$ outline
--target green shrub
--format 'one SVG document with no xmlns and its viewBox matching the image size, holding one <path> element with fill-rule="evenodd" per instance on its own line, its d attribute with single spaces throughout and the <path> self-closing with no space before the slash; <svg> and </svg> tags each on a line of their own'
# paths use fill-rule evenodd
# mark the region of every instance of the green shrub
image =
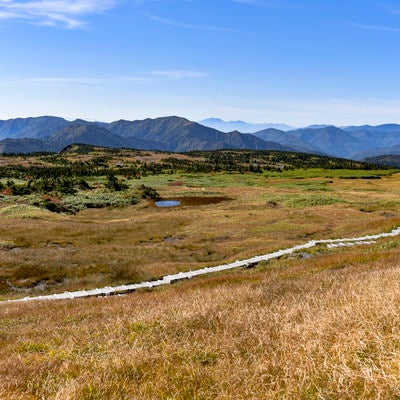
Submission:
<svg viewBox="0 0 400 400">
<path fill-rule="evenodd" d="M 323 195 L 313 195 L 309 196 L 297 196 L 294 198 L 287 199 L 285 202 L 285 206 L 292 208 L 297 208 L 314 207 L 332 205 L 337 203 L 341 203 L 345 202 L 344 200 L 336 197 Z"/>
<path fill-rule="evenodd" d="M 128 185 L 121 180 L 119 180 L 116 176 L 113 171 L 109 171 L 111 172 L 107 175 L 107 180 L 105 184 L 105 187 L 113 191 L 120 191 L 128 189 Z"/>
<path fill-rule="evenodd" d="M 65 196 L 63 199 L 63 203 L 65 206 L 67 208 L 74 211 L 78 211 L 87 208 L 100 208 L 112 206 L 117 207 L 137 204 L 139 200 L 133 193 L 119 192 L 91 191 L 86 193 L 80 193 L 76 195 L 72 196 Z"/>
<path fill-rule="evenodd" d="M 159 200 L 161 198 L 158 192 L 154 189 L 152 187 L 146 186 L 142 184 L 138 188 L 139 193 L 140 193 L 142 198 L 145 199 Z"/>
</svg>

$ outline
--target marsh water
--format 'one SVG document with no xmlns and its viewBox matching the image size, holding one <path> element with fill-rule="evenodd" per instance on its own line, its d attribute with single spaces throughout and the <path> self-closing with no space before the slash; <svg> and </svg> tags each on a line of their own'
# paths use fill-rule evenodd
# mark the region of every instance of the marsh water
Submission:
<svg viewBox="0 0 400 400">
<path fill-rule="evenodd" d="M 199 196 L 190 196 L 188 197 L 182 197 L 178 199 L 165 199 L 158 201 L 154 202 L 155 206 L 160 207 L 174 207 L 182 205 L 183 206 L 196 206 L 214 204 L 221 203 L 219 202 L 232 200 L 231 198 L 223 196 L 203 196 L 205 197 Z"/>
<path fill-rule="evenodd" d="M 159 201 L 156 201 L 155 204 L 158 207 L 175 207 L 181 205 L 181 202 L 177 200 L 163 200 Z"/>
</svg>

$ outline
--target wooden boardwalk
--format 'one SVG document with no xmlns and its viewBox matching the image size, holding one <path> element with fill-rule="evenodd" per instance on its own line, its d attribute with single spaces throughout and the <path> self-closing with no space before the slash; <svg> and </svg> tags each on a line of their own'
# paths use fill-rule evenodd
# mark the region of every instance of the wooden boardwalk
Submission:
<svg viewBox="0 0 400 400">
<path fill-rule="evenodd" d="M 254 266 L 262 261 L 266 261 L 293 254 L 299 251 L 308 249 L 318 245 L 322 245 L 326 244 L 329 249 L 357 245 L 368 245 L 376 242 L 376 240 L 387 237 L 392 237 L 400 235 L 400 226 L 390 232 L 373 235 L 351 238 L 316 240 L 311 240 L 307 243 L 263 255 L 255 256 L 251 258 L 230 263 L 211 267 L 207 267 L 197 270 L 179 273 L 165 276 L 159 280 L 149 281 L 133 284 L 114 286 L 116 287 L 106 287 L 89 290 L 82 290 L 42 296 L 28 297 L 13 300 L 3 301 L 3 303 L 12 302 L 20 302 L 44 300 L 52 300 L 71 299 L 98 296 L 102 296 L 119 295 L 133 292 L 139 289 L 153 288 L 174 283 L 180 281 L 193 278 L 197 276 L 239 268 L 246 268 Z"/>
</svg>

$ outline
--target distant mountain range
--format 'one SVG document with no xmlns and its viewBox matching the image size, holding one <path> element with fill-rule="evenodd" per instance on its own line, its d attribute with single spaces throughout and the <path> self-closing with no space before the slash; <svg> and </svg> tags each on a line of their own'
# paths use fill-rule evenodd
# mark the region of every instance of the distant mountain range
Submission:
<svg viewBox="0 0 400 400">
<path fill-rule="evenodd" d="M 364 161 L 369 163 L 389 166 L 393 166 L 399 168 L 400 168 L 400 155 L 381 155 L 383 156 L 369 157 L 365 158 Z"/>
<path fill-rule="evenodd" d="M 254 135 L 241 133 L 237 131 L 225 133 L 179 117 L 168 117 L 131 121 L 121 120 L 108 123 L 77 120 L 70 122 L 62 118 L 48 116 L 50 117 L 22 118 L 4 121 L 0 121 L 0 153 L 24 153 L 42 151 L 58 152 L 68 145 L 75 143 L 96 145 L 115 148 L 129 148 L 178 152 L 182 152 L 194 150 L 239 149 L 276 150 L 293 151 L 294 149 L 276 142 L 266 141 Z"/>
<path fill-rule="evenodd" d="M 228 132 L 236 130 L 241 132 L 252 133 L 267 129 L 272 128 L 284 131 L 294 130 L 295 128 L 285 124 L 279 123 L 250 123 L 243 121 L 239 120 L 233 121 L 225 121 L 221 119 L 217 118 L 209 118 L 198 122 L 205 126 L 213 128 L 223 132 Z"/>
<path fill-rule="evenodd" d="M 392 154 L 400 154 L 400 125 L 394 124 L 388 124 L 376 126 L 353 126 L 340 128 L 333 126 L 314 126 L 290 131 L 286 132 L 273 129 L 267 129 L 253 134 L 265 140 L 272 140 L 282 144 L 297 148 L 299 152 L 302 149 L 307 152 L 313 152 L 338 157 L 360 160 L 370 157 Z"/>
<path fill-rule="evenodd" d="M 324 125 L 318 125 L 287 131 L 270 127 L 253 133 L 235 131 L 225 132 L 176 116 L 131 121 L 121 120 L 109 123 L 101 122 L 91 122 L 83 120 L 68 121 L 62 118 L 50 116 L 43 116 L 34 118 L 20 118 L 0 121 L 0 153 L 25 153 L 41 151 L 59 152 L 67 146 L 74 143 L 89 144 L 115 148 L 129 148 L 178 152 L 198 150 L 235 149 L 276 150 L 312 153 L 359 160 L 386 155 L 400 155 L 400 125 L 394 124 L 339 127 Z M 237 123 L 248 124 L 241 121 L 233 121 Z M 386 162 L 392 158 L 385 157 Z"/>
</svg>

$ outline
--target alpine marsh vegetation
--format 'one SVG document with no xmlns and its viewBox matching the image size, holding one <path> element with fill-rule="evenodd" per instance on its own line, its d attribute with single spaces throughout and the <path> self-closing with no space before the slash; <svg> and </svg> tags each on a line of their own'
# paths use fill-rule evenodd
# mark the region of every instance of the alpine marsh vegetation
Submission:
<svg viewBox="0 0 400 400">
<path fill-rule="evenodd" d="M 283 153 L 271 152 L 219 151 L 177 155 L 126 150 L 82 149 L 78 147 L 60 155 L 6 157 L 0 168 L 4 188 L 0 205 L 0 239 L 9 245 L 0 247 L 0 296 L 4 298 L 17 297 L 135 282 L 158 278 L 164 275 L 246 258 L 299 244 L 306 239 L 361 235 L 391 229 L 398 221 L 399 200 L 398 176 L 388 169 L 372 170 L 370 165 L 339 160 L 331 161 L 334 169 L 321 169 L 322 165 L 330 165 L 324 157 Z M 154 199 L 179 199 L 182 205 L 175 209 L 159 209 L 154 206 Z M 348 173 L 363 178 L 372 174 L 382 179 L 340 179 Z M 310 166 L 319 167 L 304 170 L 296 168 L 301 161 Z M 263 170 L 249 171 L 256 162 Z M 350 170 L 336 169 L 341 166 L 354 168 Z M 194 172 L 206 168 L 212 172 Z"/>
<path fill-rule="evenodd" d="M 371 257 L 365 256 L 365 249 L 356 248 L 306 259 L 278 260 L 254 270 L 237 271 L 203 278 L 161 289 L 120 297 L 42 303 L 2 304 L 0 311 L 0 333 L 2 340 L 0 351 L 0 397 L 14 399 L 213 399 L 293 399 L 355 399 L 391 399 L 400 396 L 398 366 L 400 354 L 400 302 L 398 246 L 380 249 L 376 247 L 367 250 Z"/>
<path fill-rule="evenodd" d="M 11 399 L 312 399 L 385 399 L 400 398 L 398 361 L 400 357 L 400 296 L 399 239 L 390 237 L 371 245 L 328 250 L 322 245 L 306 253 L 264 263 L 253 269 L 216 274 L 163 288 L 117 297 L 54 302 L 0 303 L 0 398 Z M 358 236 L 389 231 L 400 224 L 400 176 L 394 170 L 382 169 L 325 169 L 319 165 L 306 169 L 258 164 L 261 168 L 251 171 L 238 151 L 242 169 L 233 170 L 231 154 L 217 164 L 226 166 L 220 171 L 194 171 L 197 162 L 203 169 L 213 165 L 206 154 L 176 155 L 146 152 L 112 153 L 97 150 L 95 154 L 81 153 L 8 159 L 7 174 L 21 174 L 2 178 L 3 192 L 0 203 L 0 298 L 5 299 L 149 280 L 171 273 L 248 258 L 315 239 Z M 19 172 L 22 164 L 43 168 L 77 162 L 104 168 L 100 173 L 72 179 L 75 193 L 65 193 L 55 187 L 47 192 L 11 193 L 7 181 L 11 178 L 17 191 L 26 186 L 29 179 Z M 180 207 L 162 209 L 154 207 L 154 198 L 183 200 Z M 165 157 L 184 161 L 161 173 L 148 163 L 163 164 Z M 120 169 L 147 164 L 146 173 L 124 174 Z M 66 209 L 51 210 L 42 203 L 46 199 Z M 262 161 L 262 153 L 253 156 Z"/>
</svg>

